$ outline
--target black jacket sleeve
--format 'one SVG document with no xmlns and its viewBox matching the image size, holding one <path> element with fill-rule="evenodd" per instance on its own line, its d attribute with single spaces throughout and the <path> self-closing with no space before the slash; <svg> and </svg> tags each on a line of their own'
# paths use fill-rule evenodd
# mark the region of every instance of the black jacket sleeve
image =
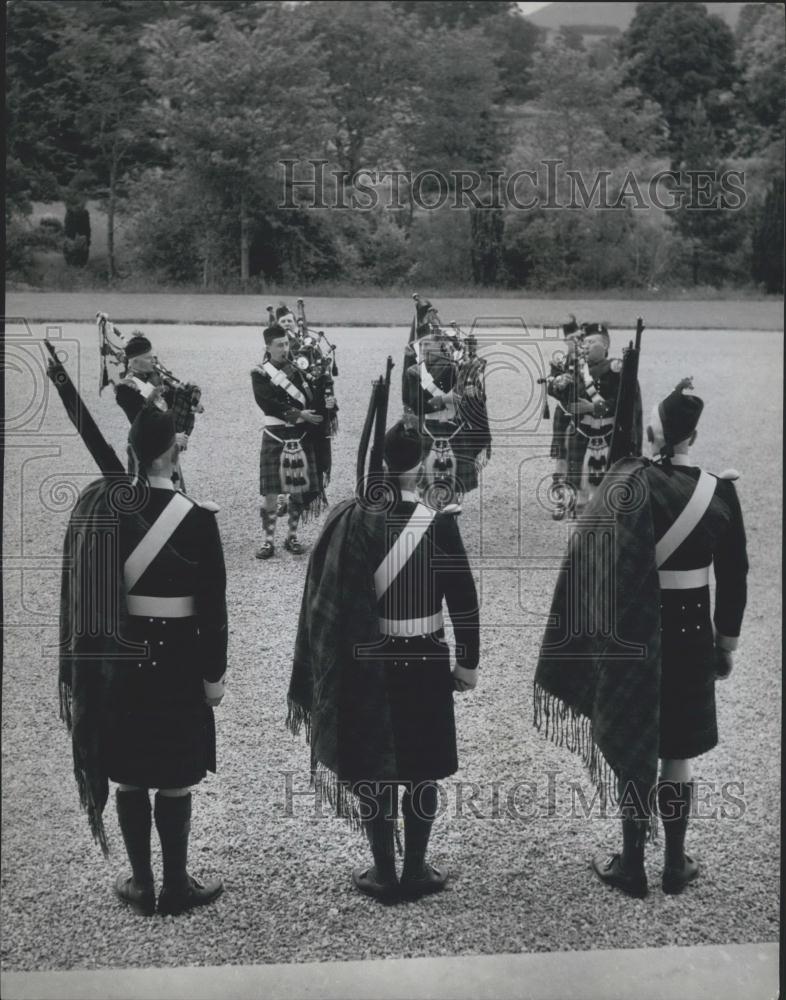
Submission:
<svg viewBox="0 0 786 1000">
<path fill-rule="evenodd" d="M 438 562 L 438 585 L 446 601 L 455 637 L 457 663 L 464 668 L 473 669 L 479 665 L 479 613 L 478 598 L 474 580 L 455 515 L 438 514 L 435 526 L 435 552 Z"/>
<path fill-rule="evenodd" d="M 731 481 L 720 480 L 719 486 L 730 511 L 730 520 L 727 530 L 721 537 L 713 554 L 716 585 L 714 620 L 716 630 L 722 635 L 735 638 L 739 636 L 747 598 L 747 573 L 749 568 L 746 545 L 746 537 L 741 509 L 735 488 Z"/>
<path fill-rule="evenodd" d="M 139 391 L 128 385 L 120 384 L 115 387 L 115 394 L 116 400 L 125 413 L 130 423 L 133 423 L 136 417 L 145 405 L 145 400 Z"/>
<path fill-rule="evenodd" d="M 227 639 L 226 575 L 222 545 L 215 516 L 212 512 L 199 508 L 201 535 L 195 594 L 200 634 L 200 659 L 202 666 L 202 675 L 205 680 L 213 682 L 220 680 L 227 668 Z"/>
</svg>

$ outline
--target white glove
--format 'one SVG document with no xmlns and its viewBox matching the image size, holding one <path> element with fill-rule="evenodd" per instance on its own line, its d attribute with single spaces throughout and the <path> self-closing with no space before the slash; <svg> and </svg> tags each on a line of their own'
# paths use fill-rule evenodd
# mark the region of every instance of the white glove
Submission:
<svg viewBox="0 0 786 1000">
<path fill-rule="evenodd" d="M 181 452 L 187 450 L 188 442 L 189 438 L 188 434 L 182 432 L 178 432 L 175 436 L 175 440 Z"/>
<path fill-rule="evenodd" d="M 465 668 L 456 663 L 451 671 L 453 678 L 454 689 L 462 693 L 475 688 L 477 683 L 478 675 L 478 668 L 473 669 Z"/>
<path fill-rule="evenodd" d="M 211 707 L 218 707 L 223 699 L 225 692 L 225 674 L 222 678 L 215 682 L 208 681 L 203 679 L 203 685 L 206 703 Z"/>
</svg>

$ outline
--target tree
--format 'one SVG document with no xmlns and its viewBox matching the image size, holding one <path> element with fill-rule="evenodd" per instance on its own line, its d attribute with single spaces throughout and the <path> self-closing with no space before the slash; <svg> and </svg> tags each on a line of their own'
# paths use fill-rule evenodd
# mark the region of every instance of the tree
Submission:
<svg viewBox="0 0 786 1000">
<path fill-rule="evenodd" d="M 741 13 L 736 32 L 737 56 L 740 77 L 739 94 L 739 116 L 737 125 L 738 147 L 741 152 L 757 152 L 776 142 L 782 143 L 786 134 L 786 104 L 785 98 L 786 62 L 786 34 L 783 8 L 781 4 L 767 3 L 745 4 Z"/>
<path fill-rule="evenodd" d="M 324 95 L 329 105 L 330 140 L 338 165 L 349 177 L 362 167 L 378 167 L 389 165 L 395 157 L 398 136 L 393 123 L 408 115 L 411 100 L 418 83 L 418 74 L 412 71 L 422 61 L 422 45 L 407 21 L 395 12 L 390 4 L 373 0 L 323 0 L 302 11 L 308 25 L 307 36 L 322 55 L 321 64 L 328 79 L 328 86 Z"/>
<path fill-rule="evenodd" d="M 764 285 L 767 293 L 784 293 L 784 178 L 780 177 L 772 181 L 763 204 L 757 214 L 752 243 L 752 274 L 755 281 Z"/>
<path fill-rule="evenodd" d="M 665 127 L 660 108 L 634 87 L 626 84 L 622 69 L 614 64 L 604 70 L 593 68 L 588 52 L 571 48 L 560 38 L 538 53 L 535 60 L 535 74 L 541 88 L 535 107 L 537 114 L 533 132 L 536 147 L 533 151 L 539 156 L 562 159 L 567 170 L 598 164 L 611 167 L 622 157 L 638 152 L 656 153 L 665 139 Z"/>
<path fill-rule="evenodd" d="M 496 103 L 499 92 L 499 73 L 493 58 L 493 44 L 485 35 L 481 27 L 447 31 L 432 30 L 425 32 L 423 38 L 429 54 L 420 71 L 421 88 L 413 104 L 413 120 L 407 129 L 402 144 L 407 165 L 415 174 L 432 175 L 433 183 L 421 186 L 421 195 L 431 195 L 435 187 L 443 187 L 443 193 L 475 185 L 474 193 L 462 197 L 461 203 L 468 205 L 473 247 L 472 259 L 473 277 L 478 284 L 493 284 L 501 258 L 501 242 L 504 225 L 502 206 L 498 199 L 492 199 L 491 172 L 501 170 L 509 148 L 509 137 Z"/>
<path fill-rule="evenodd" d="M 99 198 L 106 205 L 108 276 L 111 281 L 117 274 L 115 251 L 115 224 L 118 200 L 128 179 L 158 156 L 157 136 L 151 122 L 149 104 L 152 94 L 145 82 L 142 55 L 137 39 L 122 22 L 115 24 L 108 19 L 88 31 L 77 21 L 71 21 L 60 33 L 61 50 L 53 59 L 54 70 L 68 81 L 69 91 L 60 99 L 65 112 L 71 115 L 83 148 L 75 166 L 84 178 L 81 185 L 84 193 Z"/>
<path fill-rule="evenodd" d="M 305 37 L 303 21 L 295 11 L 279 6 L 266 8 L 253 30 L 242 30 L 229 21 L 222 21 L 213 39 L 205 40 L 182 20 L 162 23 L 143 40 L 149 54 L 150 82 L 159 98 L 159 119 L 176 161 L 217 198 L 226 197 L 233 203 L 239 234 L 239 274 L 244 285 L 249 281 L 249 258 L 254 213 L 272 205 L 281 197 L 279 164 L 284 159 L 302 160 L 313 154 L 315 145 L 326 139 L 326 77 L 319 68 L 317 47 Z"/>
<path fill-rule="evenodd" d="M 58 84 L 52 73 L 52 60 L 60 49 L 60 33 L 66 24 L 62 5 L 36 0 L 15 0 L 7 9 L 6 60 L 6 210 L 28 211 L 32 200 L 56 201 L 60 183 L 67 179 L 68 150 L 72 138 L 66 124 L 57 111 L 60 102 L 56 98 Z"/>
<path fill-rule="evenodd" d="M 733 123 L 732 106 L 732 87 L 735 81 L 734 40 L 731 30 L 721 18 L 708 14 L 704 4 L 687 2 L 638 3 L 635 15 L 622 38 L 622 52 L 627 61 L 628 81 L 661 107 L 670 131 L 670 151 L 673 166 L 683 157 L 696 100 L 701 100 L 709 123 L 722 148 L 730 149 L 730 132 Z"/>
<path fill-rule="evenodd" d="M 691 277 L 694 285 L 701 283 L 717 284 L 736 276 L 735 257 L 744 241 L 744 222 L 740 214 L 722 205 L 722 187 L 719 180 L 724 165 L 718 150 L 718 143 L 707 113 L 700 99 L 695 102 L 688 124 L 689 129 L 684 148 L 684 155 L 679 165 L 682 178 L 683 202 L 674 213 L 675 224 L 680 234 L 689 241 L 691 252 Z M 698 181 L 699 174 L 704 178 Z"/>
<path fill-rule="evenodd" d="M 534 54 L 544 32 L 523 15 L 517 3 L 492 0 L 436 0 L 430 3 L 419 0 L 394 0 L 392 5 L 396 11 L 414 19 L 421 29 L 448 30 L 461 30 L 479 27 L 491 44 L 490 57 L 498 68 L 500 89 L 497 95 L 501 101 L 524 101 L 532 98 L 536 86 L 532 76 Z"/>
</svg>

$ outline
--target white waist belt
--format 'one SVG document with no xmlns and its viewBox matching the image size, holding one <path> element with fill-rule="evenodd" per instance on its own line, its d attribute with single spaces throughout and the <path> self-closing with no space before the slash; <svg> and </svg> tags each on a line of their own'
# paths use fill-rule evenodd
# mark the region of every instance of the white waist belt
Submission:
<svg viewBox="0 0 786 1000">
<path fill-rule="evenodd" d="M 433 634 L 443 627 L 443 612 L 439 611 L 431 616 L 413 619 L 400 620 L 380 618 L 380 632 L 387 635 L 399 637 L 410 637 Z"/>
<path fill-rule="evenodd" d="M 144 616 L 160 618 L 182 618 L 194 616 L 196 612 L 196 604 L 195 599 L 192 595 L 173 597 L 157 597 L 133 595 L 128 595 L 127 600 L 128 614 L 135 616 Z"/>
<path fill-rule="evenodd" d="M 698 589 L 709 585 L 709 565 L 696 569 L 686 570 L 658 571 L 661 589 L 670 590 Z"/>
<path fill-rule="evenodd" d="M 286 426 L 286 422 L 282 419 L 274 416 L 265 415 L 263 422 L 265 427 L 274 426 Z"/>
</svg>

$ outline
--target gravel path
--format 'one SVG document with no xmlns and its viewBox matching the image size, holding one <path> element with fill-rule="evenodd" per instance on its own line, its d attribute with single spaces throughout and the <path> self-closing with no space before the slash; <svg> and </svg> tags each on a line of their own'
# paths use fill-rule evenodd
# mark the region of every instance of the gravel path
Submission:
<svg viewBox="0 0 786 1000">
<path fill-rule="evenodd" d="M 765 333 L 647 331 L 640 375 L 646 410 L 688 373 L 707 402 L 696 448 L 701 463 L 714 472 L 733 465 L 744 473 L 739 488 L 748 528 L 751 565 L 749 608 L 733 677 L 718 690 L 721 745 L 695 763 L 707 817 L 690 827 L 689 848 L 705 865 L 703 878 L 680 898 L 664 897 L 657 886 L 662 866 L 659 846 L 648 849 L 651 897 L 635 902 L 595 884 L 588 866 L 592 853 L 617 843 L 618 825 L 610 818 L 571 816 L 571 798 L 592 793 L 578 760 L 543 739 L 532 727 L 531 683 L 539 637 L 566 531 L 538 505 L 539 484 L 550 475 L 549 423 L 539 429 L 524 364 L 534 350 L 507 343 L 502 354 L 520 364 L 519 374 L 496 362 L 488 379 L 492 414 L 500 429 L 482 491 L 468 498 L 460 524 L 483 590 L 482 675 L 476 692 L 456 698 L 461 771 L 444 784 L 445 810 L 434 827 L 433 858 L 450 869 L 453 881 L 443 896 L 385 909 L 352 891 L 348 869 L 366 857 L 363 841 L 338 820 L 318 812 L 307 788 L 307 745 L 284 730 L 286 688 L 305 564 L 285 554 L 263 565 L 252 556 L 260 535 L 256 493 L 260 420 L 250 390 L 248 371 L 261 350 L 259 330 L 166 326 L 146 328 L 167 364 L 179 375 L 202 383 L 205 407 L 184 464 L 193 495 L 217 502 L 229 576 L 231 680 L 226 700 L 217 713 L 219 770 L 196 791 L 190 866 L 197 875 L 222 874 L 228 891 L 214 906 L 180 918 L 137 919 L 114 900 L 110 884 L 126 861 L 112 805 L 106 812 L 112 857 L 105 863 L 79 809 L 67 736 L 57 717 L 56 668 L 53 656 L 61 543 L 72 496 L 64 482 L 83 486 L 96 476 L 81 442 L 66 434 L 59 400 L 41 406 L 42 426 L 35 433 L 34 374 L 11 360 L 6 410 L 12 435 L 6 460 L 4 597 L 6 622 L 3 715 L 2 959 L 5 970 L 251 963 L 739 942 L 775 940 L 778 930 L 780 680 L 781 336 Z M 407 333 L 402 328 L 338 330 L 341 433 L 336 443 L 332 503 L 350 494 L 358 436 L 371 383 L 390 351 L 399 364 Z M 97 399 L 95 329 L 68 325 L 62 335 L 79 341 L 84 398 L 121 454 L 126 420 L 108 393 Z"/>
</svg>

